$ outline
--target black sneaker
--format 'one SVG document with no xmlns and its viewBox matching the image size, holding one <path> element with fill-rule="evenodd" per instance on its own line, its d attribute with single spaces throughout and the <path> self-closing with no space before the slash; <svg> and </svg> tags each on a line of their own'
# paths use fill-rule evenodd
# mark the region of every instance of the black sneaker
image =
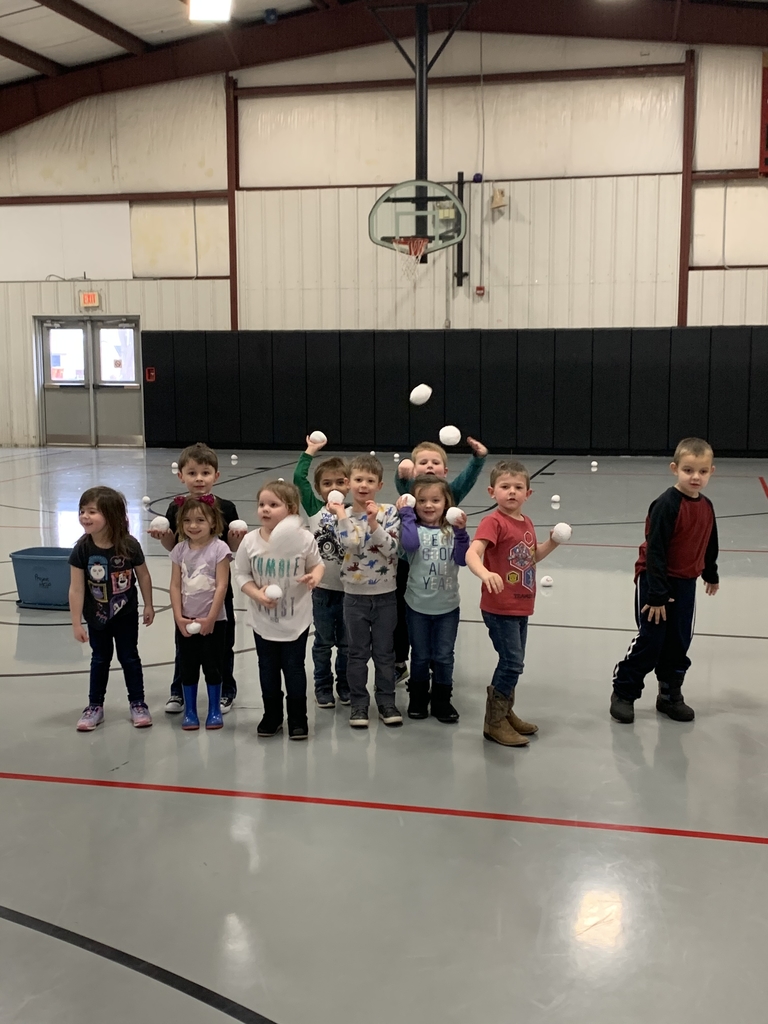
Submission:
<svg viewBox="0 0 768 1024">
<path fill-rule="evenodd" d="M 389 727 L 395 727 L 402 726 L 403 722 L 402 716 L 395 703 L 378 705 L 379 717 L 384 724 Z"/>
<path fill-rule="evenodd" d="M 611 717 L 616 721 L 623 724 L 630 724 L 634 722 L 634 701 L 627 700 L 621 697 L 614 691 L 611 699 L 610 710 Z"/>
<path fill-rule="evenodd" d="M 656 702 L 656 708 L 657 712 L 667 715 L 670 719 L 680 722 L 689 722 L 695 719 L 695 713 L 693 709 L 685 703 L 681 696 L 679 700 L 672 700 L 659 695 Z"/>
<path fill-rule="evenodd" d="M 407 663 L 396 663 L 395 668 L 395 685 L 405 682 L 409 677 L 409 668 Z"/>
<path fill-rule="evenodd" d="M 235 701 L 235 697 L 231 695 L 226 695 L 221 698 L 220 705 L 220 710 L 222 715 L 229 713 L 231 711 Z"/>
<path fill-rule="evenodd" d="M 368 728 L 369 720 L 368 707 L 352 707 L 350 714 L 350 726 L 361 728 Z"/>
<path fill-rule="evenodd" d="M 171 714 L 176 714 L 181 713 L 184 709 L 184 701 L 182 696 L 172 694 L 167 701 L 165 705 L 165 712 Z"/>
<path fill-rule="evenodd" d="M 337 694 L 340 705 L 349 706 L 351 702 L 351 694 L 348 685 L 339 682 L 337 685 Z"/>
<path fill-rule="evenodd" d="M 324 709 L 335 708 L 335 701 L 332 689 L 315 690 L 315 698 L 317 706 Z"/>
</svg>

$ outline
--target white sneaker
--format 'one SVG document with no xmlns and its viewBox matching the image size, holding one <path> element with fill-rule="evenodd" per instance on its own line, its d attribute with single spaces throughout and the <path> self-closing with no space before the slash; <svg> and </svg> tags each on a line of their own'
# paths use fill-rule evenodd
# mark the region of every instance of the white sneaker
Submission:
<svg viewBox="0 0 768 1024">
<path fill-rule="evenodd" d="M 165 708 L 165 712 L 169 714 L 176 714 L 181 713 L 184 709 L 184 704 L 183 697 L 172 694 L 166 703 Z"/>
</svg>

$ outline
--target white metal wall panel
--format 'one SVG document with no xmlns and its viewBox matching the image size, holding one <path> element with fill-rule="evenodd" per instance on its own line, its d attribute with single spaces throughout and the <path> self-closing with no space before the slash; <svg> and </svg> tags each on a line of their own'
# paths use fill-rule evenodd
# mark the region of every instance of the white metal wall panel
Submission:
<svg viewBox="0 0 768 1024">
<path fill-rule="evenodd" d="M 226 185 L 226 138 L 223 76 L 215 76 L 86 99 L 0 138 L 0 195 L 84 195 L 96 193 L 224 189 Z"/>
<path fill-rule="evenodd" d="M 197 270 L 194 203 L 190 202 L 170 203 L 136 203 L 131 206 L 131 234 L 133 277 L 140 278 L 179 277 L 196 277 Z"/>
<path fill-rule="evenodd" d="M 38 411 L 33 348 L 33 317 L 37 315 L 79 315 L 78 291 L 86 286 L 84 282 L 55 282 L 0 283 L 0 364 L 4 371 L 0 376 L 0 445 L 30 446 L 39 444 L 38 427 Z M 229 285 L 227 281 L 88 281 L 87 288 L 102 292 L 103 312 L 116 315 L 140 315 L 142 329 L 173 330 L 228 330 L 230 326 L 229 309 Z"/>
<path fill-rule="evenodd" d="M 427 266 L 419 269 L 416 287 L 403 280 L 398 256 L 368 240 L 366 215 L 383 189 L 306 189 L 245 192 L 238 195 L 241 326 L 245 329 L 410 329 L 443 327 L 445 323 L 465 328 L 644 326 L 672 325 L 676 320 L 681 180 L 679 175 L 508 182 L 509 208 L 501 214 L 490 212 L 491 183 L 467 188 L 470 228 L 465 247 L 466 268 L 471 274 L 461 289 L 453 285 L 455 249 L 432 255 Z M 487 287 L 485 298 L 475 295 L 479 283 Z"/>
<path fill-rule="evenodd" d="M 762 51 L 756 48 L 704 47 L 697 52 L 697 100 L 694 169 L 707 170 L 753 168 L 758 166 L 760 142 L 760 114 L 763 60 Z"/>
<path fill-rule="evenodd" d="M 128 203 L 55 204 L 36 206 L 0 206 L 0 281 L 43 280 L 50 276 L 68 278 L 98 275 L 107 279 L 119 279 L 131 276 L 131 243 Z"/>
<path fill-rule="evenodd" d="M 455 180 L 458 169 L 485 170 L 488 177 L 524 178 L 680 172 L 682 159 L 683 87 L 681 78 L 621 80 L 470 87 L 432 90 L 430 104 L 430 177 L 435 180 Z M 398 90 L 358 94 L 332 94 L 243 100 L 240 105 L 241 182 L 244 187 L 274 187 L 393 183 L 412 176 L 414 108 L 412 93 Z"/>
<path fill-rule="evenodd" d="M 197 200 L 195 204 L 195 221 L 197 264 L 197 276 L 229 276 L 229 236 L 228 205 L 226 201 L 208 200 Z"/>
<path fill-rule="evenodd" d="M 768 266 L 768 183 L 759 182 L 700 185 L 694 190 L 693 245 L 693 266 L 717 267 Z"/>
<path fill-rule="evenodd" d="M 550 70 L 683 62 L 686 48 L 678 44 L 665 44 L 615 40 L 585 39 L 490 33 L 482 37 L 482 65 L 486 74 L 521 71 Z M 243 86 L 276 85 L 371 80 L 408 76 L 409 70 L 392 43 L 385 42 L 380 44 L 237 71 L 238 83 Z M 458 32 L 435 66 L 434 73 L 440 76 L 479 74 L 481 67 L 481 39 L 479 33 Z M 430 54 L 434 54 L 445 34 L 437 33 L 430 36 Z M 403 39 L 402 43 L 407 52 L 413 54 L 413 39 Z"/>
<path fill-rule="evenodd" d="M 690 272 L 689 289 L 689 326 L 741 325 L 768 325 L 768 268 L 749 268 L 729 270 L 700 270 Z"/>
</svg>

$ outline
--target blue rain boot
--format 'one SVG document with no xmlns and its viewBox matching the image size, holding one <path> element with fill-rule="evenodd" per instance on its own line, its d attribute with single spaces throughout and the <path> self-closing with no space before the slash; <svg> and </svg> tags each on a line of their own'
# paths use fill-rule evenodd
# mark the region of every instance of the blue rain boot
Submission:
<svg viewBox="0 0 768 1024">
<path fill-rule="evenodd" d="M 221 691 L 222 687 L 219 683 L 218 685 L 207 685 L 209 705 L 208 715 L 206 719 L 205 728 L 209 730 L 219 729 L 223 727 L 223 719 L 220 706 L 221 698 Z"/>
<path fill-rule="evenodd" d="M 197 710 L 197 699 L 198 683 L 191 686 L 183 686 L 184 704 L 184 715 L 182 723 L 182 729 L 189 731 L 198 730 L 200 725 Z"/>
</svg>

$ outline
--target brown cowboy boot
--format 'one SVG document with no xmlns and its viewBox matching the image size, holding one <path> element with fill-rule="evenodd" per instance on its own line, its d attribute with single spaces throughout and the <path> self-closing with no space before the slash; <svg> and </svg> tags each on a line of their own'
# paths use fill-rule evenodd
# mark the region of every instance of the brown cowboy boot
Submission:
<svg viewBox="0 0 768 1024">
<path fill-rule="evenodd" d="M 508 717 L 511 710 L 511 699 L 498 692 L 490 685 L 487 689 L 487 700 L 483 734 L 485 738 L 506 746 L 528 746 L 529 740 L 514 729 L 510 723 Z"/>
<path fill-rule="evenodd" d="M 515 702 L 515 690 L 512 690 L 510 709 L 507 716 L 507 720 L 514 730 L 521 735 L 527 736 L 535 734 L 538 730 L 538 726 L 532 723 L 529 723 L 521 719 L 514 713 L 513 709 Z"/>
</svg>

